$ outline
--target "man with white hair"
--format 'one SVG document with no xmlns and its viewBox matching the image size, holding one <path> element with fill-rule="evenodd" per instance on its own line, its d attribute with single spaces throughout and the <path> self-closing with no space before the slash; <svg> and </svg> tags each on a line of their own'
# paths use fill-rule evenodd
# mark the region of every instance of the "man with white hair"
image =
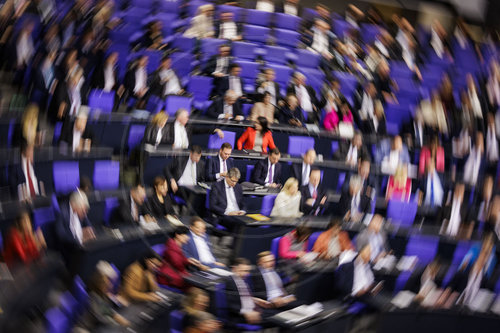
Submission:
<svg viewBox="0 0 500 333">
<path fill-rule="evenodd" d="M 214 100 L 210 107 L 208 108 L 207 113 L 208 116 L 219 120 L 229 120 L 233 119 L 239 121 L 244 119 L 241 108 L 241 105 L 238 101 L 238 97 L 236 93 L 232 90 L 227 90 L 224 96 L 224 98 L 220 97 Z"/>
<path fill-rule="evenodd" d="M 299 102 L 301 108 L 306 112 L 307 116 L 307 123 L 316 123 L 319 121 L 319 117 L 317 107 L 318 102 L 315 91 L 311 86 L 306 84 L 306 78 L 304 74 L 297 72 L 293 74 L 292 80 L 287 89 L 287 94 L 294 94 L 297 98 Z"/>
<path fill-rule="evenodd" d="M 61 134 L 59 142 L 67 145 L 74 152 L 89 151 L 92 144 L 93 138 L 93 134 L 91 130 L 87 127 L 88 111 L 88 107 L 81 106 L 79 110 L 78 114 L 74 122 L 69 122 L 65 123 L 61 131 Z"/>
<path fill-rule="evenodd" d="M 65 205 L 61 205 L 61 210 L 56 223 L 56 233 L 62 249 L 74 250 L 75 248 L 79 248 L 88 241 L 96 238 L 95 234 L 90 222 L 87 217 L 87 213 L 89 208 L 89 203 L 85 193 L 78 190 L 70 194 L 69 202 Z"/>
</svg>

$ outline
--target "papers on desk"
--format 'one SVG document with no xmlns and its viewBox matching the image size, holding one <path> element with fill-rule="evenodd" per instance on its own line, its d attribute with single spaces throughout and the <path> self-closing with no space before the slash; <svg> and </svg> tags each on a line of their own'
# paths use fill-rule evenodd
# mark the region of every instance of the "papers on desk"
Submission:
<svg viewBox="0 0 500 333">
<path fill-rule="evenodd" d="M 340 137 L 344 139 L 349 139 L 353 138 L 354 134 L 354 128 L 351 123 L 339 122 L 338 127 L 338 132 Z"/>
<path fill-rule="evenodd" d="M 387 270 L 388 271 L 392 270 L 395 266 L 397 261 L 395 256 L 391 255 L 387 255 L 386 257 L 380 258 L 374 266 L 373 269 L 379 271 L 383 269 Z"/>
<path fill-rule="evenodd" d="M 247 216 L 255 220 L 256 221 L 270 221 L 270 218 L 261 214 L 247 214 Z"/>
<path fill-rule="evenodd" d="M 415 266 L 418 261 L 418 257 L 416 256 L 403 256 L 399 261 L 396 267 L 399 271 L 405 271 L 412 270 Z"/>
<path fill-rule="evenodd" d="M 204 189 L 210 189 L 210 186 L 207 184 L 203 182 L 198 182 L 198 183 L 197 185 Z"/>
<path fill-rule="evenodd" d="M 401 291 L 392 299 L 391 304 L 401 309 L 406 308 L 411 304 L 416 295 L 412 292 L 410 291 L 405 290 Z"/>
<path fill-rule="evenodd" d="M 222 269 L 220 268 L 212 268 L 207 271 L 209 272 L 216 275 L 224 277 L 232 276 L 234 274 L 231 271 Z"/>
<path fill-rule="evenodd" d="M 439 298 L 442 294 L 442 290 L 441 290 L 437 288 L 433 288 L 435 289 L 430 290 L 421 303 L 422 306 L 427 307 L 432 307 L 435 305 Z"/>
<path fill-rule="evenodd" d="M 486 312 L 490 307 L 490 306 L 493 302 L 495 297 L 494 293 L 486 289 L 479 289 L 479 290 L 476 295 L 468 305 L 469 309 L 473 311 L 480 312 Z"/>
<path fill-rule="evenodd" d="M 323 305 L 317 302 L 310 305 L 302 305 L 293 309 L 279 313 L 275 317 L 289 324 L 296 324 L 307 320 L 315 316 L 323 311 Z"/>
<path fill-rule="evenodd" d="M 318 133 L 319 133 L 320 129 L 319 129 L 318 125 L 314 124 L 305 124 L 306 128 L 309 132 Z"/>
<path fill-rule="evenodd" d="M 155 222 L 147 222 L 142 215 L 139 219 L 139 224 L 141 227 L 143 229 L 147 231 L 156 231 L 160 229 L 160 226 Z"/>
<path fill-rule="evenodd" d="M 167 215 L 166 218 L 168 222 L 175 226 L 184 226 L 184 225 L 179 219 L 174 216 L 170 215 Z"/>
</svg>

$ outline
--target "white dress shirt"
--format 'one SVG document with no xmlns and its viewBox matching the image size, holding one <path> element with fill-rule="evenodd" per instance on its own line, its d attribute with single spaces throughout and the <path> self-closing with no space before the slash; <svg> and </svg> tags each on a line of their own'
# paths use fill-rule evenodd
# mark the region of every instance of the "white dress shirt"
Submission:
<svg viewBox="0 0 500 333">
<path fill-rule="evenodd" d="M 115 80 L 113 66 L 107 65 L 104 70 L 104 89 L 102 89 L 106 92 L 110 92 L 113 88 L 115 84 Z"/>
<path fill-rule="evenodd" d="M 361 197 L 360 195 L 361 191 L 359 191 L 354 195 L 353 196 L 351 202 L 351 206 L 350 213 L 351 211 L 351 216 L 356 213 L 359 213 L 359 209 Z"/>
<path fill-rule="evenodd" d="M 425 201 L 424 201 L 427 206 L 431 205 L 431 189 L 432 187 L 433 191 L 434 206 L 441 206 L 444 194 L 440 179 L 436 172 L 435 171 L 432 175 L 428 175 L 427 178 L 426 192 Z M 433 184 L 430 183 L 433 182 Z"/>
<path fill-rule="evenodd" d="M 193 186 L 197 184 L 196 174 L 197 176 L 196 164 L 189 158 L 186 164 L 185 168 L 181 177 L 177 183 L 182 186 Z"/>
<path fill-rule="evenodd" d="M 35 192 L 36 195 L 39 195 L 38 181 L 37 180 L 32 163 L 28 163 L 29 165 L 29 171 Z M 25 176 L 26 184 L 26 190 L 29 191 L 28 176 L 27 171 L 28 171 L 26 167 L 27 165 L 27 160 L 23 155 L 21 158 L 21 164 L 24 176 Z"/>
<path fill-rule="evenodd" d="M 362 120 L 369 120 L 374 118 L 374 103 L 372 97 L 367 94 L 363 92 L 363 98 L 361 107 L 360 112 L 360 116 Z"/>
<path fill-rule="evenodd" d="M 192 232 L 191 233 L 191 237 L 192 237 L 196 247 L 197 253 L 198 251 L 199 261 L 202 263 L 206 265 L 208 264 L 212 264 L 216 261 L 212 253 L 209 248 L 207 243 L 204 238 L 199 236 Z"/>
<path fill-rule="evenodd" d="M 305 111 L 308 112 L 312 112 L 313 108 L 310 96 L 305 86 L 303 85 L 299 85 L 301 86 L 296 86 L 296 89 L 297 97 L 300 103 L 301 108 Z"/>
<path fill-rule="evenodd" d="M 241 211 L 240 210 L 240 209 L 235 196 L 234 188 L 230 186 L 229 186 L 226 181 L 225 185 L 226 197 L 227 204 L 226 209 L 224 213 L 226 215 L 231 212 Z"/>
<path fill-rule="evenodd" d="M 452 207 L 450 217 L 446 231 L 446 234 L 450 236 L 456 236 L 458 233 L 461 221 L 461 217 L 460 212 L 462 203 L 455 199 L 453 199 Z"/>
<path fill-rule="evenodd" d="M 499 160 L 499 149 L 495 131 L 490 125 L 487 130 L 486 141 L 486 148 L 487 158 L 489 162 L 495 162 Z"/>
<path fill-rule="evenodd" d="M 313 186 L 313 185 L 309 183 L 308 185 L 308 189 L 311 195 L 311 199 L 313 199 L 312 201 L 312 205 L 310 206 L 313 206 L 318 198 L 317 199 L 318 191 L 317 193 L 318 188 Z M 313 197 L 316 190 L 316 198 Z"/>
<path fill-rule="evenodd" d="M 434 50 L 437 56 L 441 59 L 442 59 L 444 52 L 444 46 L 442 41 L 435 30 L 433 29 L 432 28 L 431 35 L 431 41 L 430 43 Z"/>
<path fill-rule="evenodd" d="M 254 303 L 248 288 L 245 281 L 240 278 L 239 276 L 233 275 L 233 278 L 237 287 L 240 298 L 241 306 L 240 313 L 243 314 L 254 310 L 255 306 L 255 303 Z"/>
<path fill-rule="evenodd" d="M 147 87 L 147 73 L 145 68 L 138 68 L 135 72 L 135 86 L 133 92 L 137 93 Z"/>
<path fill-rule="evenodd" d="M 79 83 L 69 91 L 70 94 L 71 104 L 69 112 L 70 117 L 71 116 L 75 116 L 78 112 L 81 105 L 81 92 L 80 90 L 81 84 Z"/>
<path fill-rule="evenodd" d="M 216 173 L 216 180 L 219 181 L 223 179 L 225 178 L 221 176 L 220 173 L 225 172 L 227 173 L 228 170 L 227 165 L 227 161 L 222 159 L 219 153 L 218 157 L 219 161 L 219 168 L 220 172 L 218 173 Z"/>
<path fill-rule="evenodd" d="M 26 65 L 31 61 L 32 56 L 33 58 L 34 50 L 33 41 L 30 35 L 24 33 L 19 39 L 19 40 L 16 46 L 17 54 L 17 66 Z"/>
<path fill-rule="evenodd" d="M 370 266 L 368 263 L 364 263 L 359 257 L 354 260 L 354 267 L 353 282 L 352 295 L 356 295 L 359 292 L 369 287 L 373 284 L 374 280 L 374 276 Z"/>
<path fill-rule="evenodd" d="M 156 137 L 155 144 L 156 145 L 160 144 L 162 139 L 163 133 L 163 129 L 158 129 Z"/>
<path fill-rule="evenodd" d="M 219 31 L 219 39 L 225 39 L 232 40 L 236 38 L 238 36 L 237 31 L 237 26 L 235 22 L 231 21 L 227 22 L 224 22 L 220 24 Z"/>
<path fill-rule="evenodd" d="M 459 299 L 459 301 L 461 300 L 462 301 L 464 305 L 471 305 L 480 289 L 482 280 L 484 274 L 484 270 L 482 268 L 480 271 L 475 274 L 474 273 L 472 269 L 469 275 L 467 285 Z"/>
<path fill-rule="evenodd" d="M 72 151 L 74 152 L 76 151 L 80 144 L 82 134 L 83 134 L 82 132 L 75 129 L 73 129 L 73 134 Z"/>
<path fill-rule="evenodd" d="M 277 272 L 271 269 L 264 269 L 260 268 L 261 273 L 263 277 L 265 283 L 267 294 L 267 300 L 270 301 L 277 298 L 285 295 L 283 290 L 283 286 L 282 281 L 280 277 Z"/>
<path fill-rule="evenodd" d="M 268 176 L 267 174 L 265 185 L 269 185 L 273 183 L 273 179 L 275 175 L 275 164 L 271 164 L 271 163 L 268 158 L 268 166 L 267 168 L 268 172 Z M 269 169 L 271 169 L 272 173 L 272 174 L 269 173 Z M 270 177 L 271 175 L 272 177 L 272 178 Z"/>
<path fill-rule="evenodd" d="M 219 114 L 218 119 L 225 119 L 226 114 L 227 115 L 230 115 L 229 119 L 232 119 L 233 117 L 233 105 L 230 105 L 225 102 L 223 104 L 223 113 Z"/>
<path fill-rule="evenodd" d="M 483 119 L 483 115 L 480 101 L 479 100 L 476 90 L 473 88 L 468 90 L 468 94 L 471 104 L 473 113 L 476 118 L 478 118 Z"/>
<path fill-rule="evenodd" d="M 300 185 L 305 185 L 309 184 L 309 178 L 311 167 L 310 165 L 303 163 L 302 164 L 302 184 Z"/>
<path fill-rule="evenodd" d="M 264 89 L 262 86 L 258 88 L 257 92 L 261 94 L 264 94 L 264 92 L 268 91 L 271 97 L 271 101 L 270 101 L 272 105 L 276 105 L 276 91 L 274 82 L 270 81 L 265 82 L 267 83 L 266 87 Z"/>
<path fill-rule="evenodd" d="M 216 60 L 216 67 L 213 73 L 212 74 L 218 73 L 222 73 L 226 74 L 226 72 L 229 62 L 229 58 L 227 57 L 218 57 Z"/>
<path fill-rule="evenodd" d="M 311 47 L 312 50 L 320 54 L 329 53 L 329 42 L 328 37 L 325 33 L 321 32 L 316 29 L 312 28 L 314 29 L 313 40 Z"/>
<path fill-rule="evenodd" d="M 178 94 L 181 89 L 181 86 L 178 78 L 174 71 L 171 69 L 165 69 L 167 70 L 162 70 L 160 74 L 160 78 L 162 81 L 166 81 L 164 89 L 164 95 L 177 94 Z"/>
<path fill-rule="evenodd" d="M 268 1 L 265 0 L 261 1 L 257 1 L 256 8 L 256 10 L 258 10 L 273 13 L 274 11 L 274 5 L 272 1 Z"/>
<path fill-rule="evenodd" d="M 83 231 L 80 220 L 78 216 L 72 209 L 71 205 L 70 204 L 69 211 L 70 215 L 68 216 L 70 217 L 69 224 L 70 230 L 73 235 L 74 239 L 78 241 L 79 244 L 83 244 Z"/>
<path fill-rule="evenodd" d="M 284 7 L 284 13 L 289 15 L 298 16 L 298 11 L 297 6 L 292 5 L 288 4 L 285 4 Z"/>
<path fill-rule="evenodd" d="M 138 209 L 137 205 L 134 200 L 132 196 L 130 196 L 131 210 L 131 215 L 134 220 L 134 221 L 138 222 L 140 218 Z"/>
<path fill-rule="evenodd" d="M 472 185 L 477 183 L 482 156 L 480 151 L 474 146 L 471 150 L 468 158 L 465 164 L 464 169 L 464 182 L 467 184 Z"/>
<path fill-rule="evenodd" d="M 187 132 L 184 126 L 177 121 L 175 121 L 174 126 L 174 141 L 173 148 L 187 149 L 189 145 L 189 141 L 188 137 Z"/>
<path fill-rule="evenodd" d="M 348 163 L 353 162 L 351 161 L 357 162 L 358 156 L 358 150 L 356 146 L 354 146 L 351 144 L 349 148 L 349 150 L 346 158 L 346 162 Z"/>
<path fill-rule="evenodd" d="M 236 76 L 229 76 L 229 90 L 233 90 L 235 93 L 237 97 L 239 97 L 243 95 L 241 83 L 240 78 Z"/>
</svg>

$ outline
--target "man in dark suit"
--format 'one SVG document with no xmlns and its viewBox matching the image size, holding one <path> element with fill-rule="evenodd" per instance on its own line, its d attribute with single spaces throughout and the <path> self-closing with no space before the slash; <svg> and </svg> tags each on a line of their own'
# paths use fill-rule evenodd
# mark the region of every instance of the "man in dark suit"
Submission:
<svg viewBox="0 0 500 333">
<path fill-rule="evenodd" d="M 342 193 L 345 193 L 349 191 L 349 184 L 351 177 L 357 175 L 360 177 L 362 190 L 361 191 L 362 194 L 371 198 L 372 202 L 376 198 L 377 188 L 378 188 L 376 179 L 370 175 L 371 163 L 369 159 L 359 159 L 357 173 L 350 173 L 346 178 L 342 186 Z"/>
<path fill-rule="evenodd" d="M 124 81 L 124 85 L 128 94 L 128 96 L 137 99 L 136 104 L 137 108 L 141 108 L 145 106 L 145 102 L 147 98 L 149 89 L 148 78 L 148 73 L 147 68 L 149 57 L 146 55 L 142 55 L 135 60 L 130 66 L 125 75 Z"/>
<path fill-rule="evenodd" d="M 307 150 L 303 156 L 303 160 L 301 164 L 292 164 L 291 177 L 296 178 L 299 183 L 299 187 L 305 185 L 309 184 L 309 177 L 312 166 L 316 159 L 316 151 L 312 148 Z"/>
<path fill-rule="evenodd" d="M 427 138 L 431 137 L 432 131 L 425 125 L 422 113 L 418 110 L 415 115 L 411 121 L 403 125 L 402 131 L 404 138 L 406 144 L 409 150 L 413 151 L 418 150 L 428 143 Z"/>
<path fill-rule="evenodd" d="M 321 215 L 323 210 L 326 209 L 327 197 L 326 191 L 321 184 L 321 172 L 319 169 L 313 168 L 310 173 L 309 179 L 309 183 L 305 185 L 300 188 L 301 194 L 301 211 L 306 215 Z"/>
<path fill-rule="evenodd" d="M 220 15 L 220 19 L 218 23 L 215 28 L 215 36 L 220 39 L 224 39 L 232 41 L 238 41 L 242 39 L 241 29 L 241 25 L 234 22 L 234 13 L 227 11 L 229 12 L 222 12 Z"/>
<path fill-rule="evenodd" d="M 12 195 L 20 200 L 28 200 L 42 194 L 41 189 L 43 183 L 38 181 L 35 173 L 33 164 L 34 160 L 34 147 L 25 143 L 21 147 L 21 157 L 19 163 L 9 167 L 9 182 Z"/>
<path fill-rule="evenodd" d="M 225 137 L 223 133 L 219 128 L 203 128 L 193 127 L 189 122 L 188 124 L 190 115 L 188 110 L 181 108 L 176 111 L 175 116 L 175 121 L 169 123 L 165 126 L 167 130 L 168 136 L 167 143 L 172 145 L 173 148 L 178 149 L 187 149 L 190 145 L 193 134 L 211 134 L 216 133 L 221 138 Z"/>
<path fill-rule="evenodd" d="M 281 156 L 280 152 L 277 147 L 269 151 L 267 159 L 257 161 L 252 173 L 251 182 L 271 187 L 279 187 L 282 185 L 281 172 L 281 164 L 279 164 L 279 160 Z"/>
<path fill-rule="evenodd" d="M 368 227 L 358 234 L 356 241 L 356 245 L 358 249 L 363 248 L 366 243 L 370 243 L 371 257 L 370 261 L 374 264 L 379 260 L 387 255 L 390 251 L 387 234 L 384 229 L 384 219 L 380 214 L 375 214 L 368 225 Z"/>
<path fill-rule="evenodd" d="M 371 198 L 362 192 L 362 186 L 361 179 L 358 175 L 354 175 L 350 178 L 349 185 L 349 190 L 342 193 L 338 206 L 338 214 L 343 217 L 344 221 L 349 221 L 359 222 L 363 216 L 371 211 Z"/>
<path fill-rule="evenodd" d="M 175 71 L 175 70 L 171 68 L 172 59 L 168 56 L 164 56 L 161 61 L 158 68 L 152 73 L 152 77 L 150 85 L 150 89 L 149 93 L 163 99 L 170 95 L 183 95 L 185 91 L 182 86 L 181 81 Z"/>
<path fill-rule="evenodd" d="M 117 52 L 112 52 L 105 60 L 105 61 L 97 66 L 92 76 L 91 84 L 92 88 L 96 89 L 100 89 L 106 92 L 111 92 L 112 90 L 115 94 L 114 99 L 113 111 L 117 109 L 119 105 L 121 97 L 122 97 L 125 90 L 124 85 L 120 83 L 119 76 L 119 69 L 117 65 L 118 56 L 119 56 Z"/>
<path fill-rule="evenodd" d="M 318 102 L 315 90 L 311 86 L 306 84 L 306 77 L 302 73 L 296 72 L 293 75 L 292 80 L 287 89 L 287 94 L 294 94 L 297 98 L 299 102 L 301 109 L 305 111 L 307 115 L 306 123 L 318 123 L 320 118 L 319 109 L 317 108 Z"/>
<path fill-rule="evenodd" d="M 289 295 L 284 288 L 280 275 L 275 271 L 275 256 L 269 251 L 265 251 L 257 254 L 257 268 L 253 270 L 250 276 L 251 278 L 252 295 L 260 299 L 266 300 L 272 304 L 276 308 L 283 309 L 290 309 L 300 305 L 300 302 L 297 302 L 294 295 Z"/>
<path fill-rule="evenodd" d="M 236 63 L 232 63 L 229 67 L 228 71 L 228 75 L 221 77 L 214 81 L 214 88 L 211 96 L 224 96 L 227 90 L 233 90 L 240 101 L 245 98 L 244 83 L 240 76 L 241 72 L 241 66 Z"/>
<path fill-rule="evenodd" d="M 213 184 L 210 194 L 210 210 L 217 215 L 221 216 L 225 216 L 245 215 L 245 203 L 243 199 L 243 190 L 241 186 L 238 182 L 241 176 L 239 169 L 235 168 L 230 168 L 223 181 L 217 182 Z"/>
<path fill-rule="evenodd" d="M 209 267 L 225 267 L 225 265 L 217 261 L 212 251 L 212 244 L 206 233 L 206 223 L 199 217 L 193 217 L 190 222 L 190 237 L 187 243 L 183 245 L 183 252 L 187 258 L 194 258 L 202 264 Z"/>
<path fill-rule="evenodd" d="M 258 298 L 252 297 L 249 286 L 246 281 L 251 269 L 250 262 L 244 258 L 236 258 L 233 262 L 231 269 L 234 274 L 227 280 L 225 288 L 225 294 L 227 298 L 227 308 L 230 319 L 237 322 L 243 322 L 251 324 L 257 324 L 261 323 L 265 314 L 258 311 L 259 307 L 268 308 L 273 305 L 269 302 Z"/>
<path fill-rule="evenodd" d="M 57 81 L 54 62 L 55 62 L 57 56 L 57 52 L 51 51 L 44 57 L 39 66 L 36 66 L 34 76 L 34 93 L 39 94 L 37 97 L 40 104 L 39 106 L 42 110 L 45 109 L 48 99 L 49 95 L 53 94 L 57 85 Z"/>
<path fill-rule="evenodd" d="M 347 104 L 351 110 L 351 108 L 344 94 L 340 90 L 340 83 L 338 79 L 334 77 L 329 79 L 327 84 L 325 84 L 321 92 L 322 97 L 319 103 L 319 108 L 327 110 L 327 112 L 331 110 L 335 112 L 339 115 L 339 119 L 342 120 L 342 116 L 340 112 L 340 107 L 341 109 L 342 104 Z"/>
<path fill-rule="evenodd" d="M 138 226 L 142 217 L 146 220 L 153 220 L 146 203 L 145 205 L 146 193 L 145 189 L 142 185 L 138 184 L 130 189 L 129 195 L 121 200 L 118 207 L 112 212 L 110 224 L 111 227 L 116 228 L 122 226 Z"/>
<path fill-rule="evenodd" d="M 204 70 L 205 75 L 214 77 L 215 81 L 220 78 L 228 75 L 229 71 L 229 66 L 232 60 L 231 53 L 231 48 L 228 44 L 224 44 L 219 47 L 219 54 L 212 57 L 207 61 L 207 64 Z M 214 85 L 217 83 L 214 81 Z"/>
<path fill-rule="evenodd" d="M 364 132 L 370 132 L 370 123 L 372 123 L 375 116 L 375 107 L 377 99 L 379 99 L 376 88 L 373 82 L 366 82 L 364 86 L 360 85 L 357 88 L 354 94 L 354 103 L 352 112 L 354 120 L 357 126 Z"/>
<path fill-rule="evenodd" d="M 76 115 L 81 105 L 86 105 L 87 90 L 86 85 L 81 83 L 83 72 L 82 68 L 76 68 L 72 74 L 65 80 L 59 81 L 56 87 L 49 106 L 49 117 L 53 123 L 60 121 L 65 121 L 71 117 Z"/>
<path fill-rule="evenodd" d="M 263 72 L 265 80 L 259 83 L 256 89 L 257 93 L 263 96 L 265 92 L 269 93 L 271 97 L 271 104 L 277 107 L 283 99 L 280 92 L 280 85 L 275 81 L 276 75 L 274 69 L 270 68 L 265 68 Z"/>
<path fill-rule="evenodd" d="M 432 210 L 436 207 L 442 207 L 444 204 L 446 199 L 447 191 L 444 185 L 444 181 L 442 177 L 435 169 L 435 164 L 434 160 L 429 160 L 426 166 L 426 172 L 424 176 L 419 180 L 418 186 L 419 200 L 419 204 L 428 207 Z"/>
<path fill-rule="evenodd" d="M 295 16 L 301 17 L 302 15 L 302 7 L 298 4 L 300 0 L 284 0 L 279 4 L 277 5 L 276 12 L 278 13 L 282 13 Z"/>
<path fill-rule="evenodd" d="M 60 136 L 59 143 L 64 143 L 71 151 L 75 152 L 88 151 L 93 143 L 94 144 L 93 140 L 93 133 L 87 125 L 87 121 L 88 117 L 87 111 L 82 107 L 79 112 L 74 122 L 66 122 L 62 127 Z"/>
<path fill-rule="evenodd" d="M 416 268 L 411 275 L 407 281 L 405 285 L 404 289 L 412 292 L 417 295 L 415 301 L 420 302 L 423 300 L 430 290 L 430 282 L 432 282 L 437 286 L 441 285 L 442 280 L 446 271 L 441 268 L 443 268 L 439 259 L 440 258 L 436 258 L 424 268 Z"/>
<path fill-rule="evenodd" d="M 334 40 L 336 36 L 331 31 L 331 25 L 323 20 L 319 19 L 315 19 L 314 24 L 310 31 L 306 32 L 304 38 L 307 49 L 317 54 L 321 55 L 320 67 L 327 71 L 333 69 L 330 64 L 333 57 L 333 52 Z"/>
<path fill-rule="evenodd" d="M 462 183 L 456 183 L 451 200 L 444 206 L 438 219 L 438 221 L 442 222 L 440 233 L 446 235 L 453 237 L 458 237 L 461 239 L 470 239 L 474 225 L 473 220 L 468 219 L 472 216 L 469 213 L 469 207 L 464 199 L 465 189 L 465 185 Z"/>
<path fill-rule="evenodd" d="M 363 137 L 361 132 L 356 132 L 351 141 L 349 142 L 345 141 L 341 141 L 339 145 L 339 149 L 334 153 L 334 159 L 340 161 L 344 161 L 348 166 L 353 167 L 357 165 L 360 160 L 364 160 L 369 159 L 369 153 L 367 148 L 363 143 Z"/>
<path fill-rule="evenodd" d="M 220 181 L 224 179 L 227 175 L 228 170 L 230 170 L 234 165 L 233 159 L 230 158 L 232 151 L 232 145 L 226 142 L 221 145 L 218 155 L 215 157 L 210 158 L 207 162 L 206 175 L 206 181 Z"/>
<path fill-rule="evenodd" d="M 244 119 L 244 117 L 241 108 L 241 103 L 238 102 L 238 98 L 235 92 L 231 90 L 227 90 L 224 96 L 219 97 L 214 100 L 210 106 L 207 111 L 207 116 L 214 119 L 223 120 L 233 120 L 240 121 Z"/>
</svg>

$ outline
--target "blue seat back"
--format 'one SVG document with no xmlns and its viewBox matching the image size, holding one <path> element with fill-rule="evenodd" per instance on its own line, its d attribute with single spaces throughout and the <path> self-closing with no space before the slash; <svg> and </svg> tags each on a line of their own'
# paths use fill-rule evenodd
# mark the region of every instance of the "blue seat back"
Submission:
<svg viewBox="0 0 500 333">
<path fill-rule="evenodd" d="M 106 160 L 104 161 L 96 161 L 94 165 L 93 185 L 96 190 L 111 190 L 118 189 L 119 185 L 120 167 L 120 161 L 112 161 Z"/>
<path fill-rule="evenodd" d="M 77 189 L 80 182 L 79 165 L 78 161 L 55 161 L 53 164 L 53 170 L 54 188 L 57 194 L 67 194 Z"/>
<path fill-rule="evenodd" d="M 389 200 L 387 211 L 387 218 L 392 220 L 392 224 L 399 224 L 404 226 L 408 226 L 408 227 L 412 225 L 416 216 L 418 205 L 418 203 L 414 201 L 406 202 L 398 200 Z"/>
<path fill-rule="evenodd" d="M 424 266 L 431 262 L 435 256 L 437 251 L 439 241 L 439 237 L 437 236 L 416 235 L 412 235 L 409 240 L 406 247 L 405 255 L 410 256 L 417 256 L 419 260 L 419 264 L 424 265 Z"/>
<path fill-rule="evenodd" d="M 267 195 L 263 197 L 261 209 L 261 214 L 266 216 L 270 216 L 272 209 L 274 205 L 275 200 L 277 195 Z"/>
<path fill-rule="evenodd" d="M 208 144 L 208 149 L 220 149 L 221 145 L 226 142 L 230 144 L 234 147 L 235 142 L 236 134 L 235 132 L 227 131 L 223 131 L 224 135 L 223 139 L 219 138 L 218 134 L 214 134 L 209 137 Z"/>
<path fill-rule="evenodd" d="M 289 137 L 288 152 L 288 153 L 293 156 L 299 156 L 303 154 L 308 150 L 312 148 L 314 148 L 315 142 L 313 137 L 291 136 Z"/>
<path fill-rule="evenodd" d="M 317 239 L 322 232 L 323 231 L 316 231 L 318 232 L 313 232 L 310 236 L 308 240 L 307 249 L 307 251 L 312 251 L 312 250 Z"/>
</svg>

